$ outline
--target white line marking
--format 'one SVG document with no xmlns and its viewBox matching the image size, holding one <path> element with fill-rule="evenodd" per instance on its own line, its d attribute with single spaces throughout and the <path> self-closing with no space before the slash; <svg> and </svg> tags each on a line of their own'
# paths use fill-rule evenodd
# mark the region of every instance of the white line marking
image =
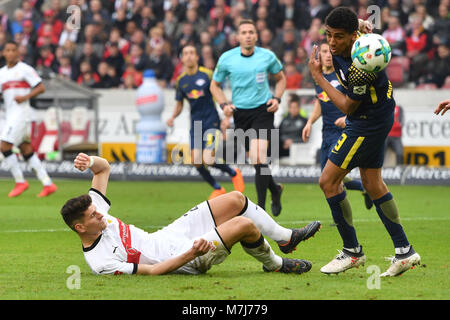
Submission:
<svg viewBox="0 0 450 320">
<path fill-rule="evenodd" d="M 41 233 L 64 232 L 73 231 L 68 228 L 60 228 L 58 229 L 30 229 L 8 230 L 0 230 L 0 234 L 11 233 Z M 405 218 L 401 218 L 401 221 L 449 221 L 450 217 L 413 217 L 409 218 L 407 217 Z M 277 221 L 278 224 L 283 225 L 294 225 L 308 223 L 315 220 L 313 219 L 309 220 L 305 220 L 285 221 Z M 362 222 L 380 222 L 380 219 L 376 218 L 371 219 L 354 219 L 353 221 L 357 223 Z M 155 230 L 163 228 L 164 226 L 148 225 L 150 226 L 145 226 L 140 229 L 147 230 L 153 229 Z M 323 220 L 319 220 L 323 223 L 333 223 L 332 219 L 325 219 Z"/>
</svg>

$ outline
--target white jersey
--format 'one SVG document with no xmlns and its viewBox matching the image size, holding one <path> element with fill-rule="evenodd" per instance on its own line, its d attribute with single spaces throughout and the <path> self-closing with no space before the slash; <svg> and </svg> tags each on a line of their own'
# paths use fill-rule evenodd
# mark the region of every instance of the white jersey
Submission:
<svg viewBox="0 0 450 320">
<path fill-rule="evenodd" d="M 197 274 L 203 272 L 210 268 L 212 264 L 220 263 L 229 254 L 229 250 L 225 248 L 216 230 L 214 220 L 206 201 L 194 208 L 170 225 L 153 233 L 148 233 L 132 225 L 128 225 L 109 214 L 110 202 L 104 195 L 91 187 L 89 194 L 97 211 L 104 215 L 106 226 L 97 240 L 88 248 L 82 248 L 86 260 L 94 274 L 136 274 L 138 264 L 155 264 L 177 256 L 189 250 L 192 246 L 195 239 L 202 237 L 213 242 L 216 247 L 213 254 L 199 257 L 175 271 L 175 273 L 182 273 Z"/>
<path fill-rule="evenodd" d="M 29 100 L 19 104 L 13 99 L 17 96 L 23 96 L 29 94 L 32 89 L 42 81 L 40 77 L 37 73 L 34 68 L 25 63 L 19 61 L 16 65 L 10 68 L 6 65 L 0 69 L 0 89 L 3 96 L 4 104 L 6 112 L 6 119 L 10 118 L 11 115 L 17 113 L 23 113 L 27 118 L 30 114 L 31 109 Z"/>
</svg>

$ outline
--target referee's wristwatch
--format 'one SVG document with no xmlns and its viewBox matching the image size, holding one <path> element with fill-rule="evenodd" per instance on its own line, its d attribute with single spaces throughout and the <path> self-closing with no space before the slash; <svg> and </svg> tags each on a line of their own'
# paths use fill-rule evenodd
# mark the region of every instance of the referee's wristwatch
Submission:
<svg viewBox="0 0 450 320">
<path fill-rule="evenodd" d="M 281 98 L 274 96 L 272 98 L 278 101 L 279 105 L 281 102 Z"/>
</svg>

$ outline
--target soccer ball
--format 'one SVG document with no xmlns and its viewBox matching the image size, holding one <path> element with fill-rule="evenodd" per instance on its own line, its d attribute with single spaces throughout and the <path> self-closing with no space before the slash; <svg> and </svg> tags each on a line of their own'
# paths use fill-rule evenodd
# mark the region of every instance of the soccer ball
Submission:
<svg viewBox="0 0 450 320">
<path fill-rule="evenodd" d="M 362 71 L 375 73 L 383 70 L 389 64 L 391 57 L 391 49 L 387 40 L 380 35 L 371 33 L 369 34 L 365 34 L 361 36 L 354 42 L 351 53 L 352 60 L 356 67 Z"/>
</svg>

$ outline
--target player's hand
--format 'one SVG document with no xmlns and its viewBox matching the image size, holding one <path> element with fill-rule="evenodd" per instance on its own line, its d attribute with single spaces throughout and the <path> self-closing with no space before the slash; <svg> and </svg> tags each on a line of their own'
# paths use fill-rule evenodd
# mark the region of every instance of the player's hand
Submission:
<svg viewBox="0 0 450 320">
<path fill-rule="evenodd" d="M 439 106 L 435 109 L 434 113 L 437 115 L 441 113 L 441 115 L 444 115 L 450 108 L 450 98 L 449 100 L 445 100 L 440 103 Z"/>
<path fill-rule="evenodd" d="M 236 109 L 236 107 L 232 104 L 228 104 L 224 106 L 223 111 L 225 116 L 227 117 L 231 117 L 235 111 Z"/>
<path fill-rule="evenodd" d="M 75 159 L 74 160 L 74 167 L 79 170 L 82 171 L 84 171 L 89 168 L 90 161 L 90 157 L 87 154 L 83 153 L 79 153 Z"/>
<path fill-rule="evenodd" d="M 372 33 L 373 31 L 373 26 L 371 22 L 360 19 L 358 19 L 359 23 L 359 28 L 358 28 L 360 32 L 365 33 Z"/>
<path fill-rule="evenodd" d="M 221 131 L 223 132 L 230 127 L 230 119 L 229 117 L 225 117 L 221 122 L 220 127 Z"/>
<path fill-rule="evenodd" d="M 266 104 L 266 105 L 270 107 L 267 108 L 267 112 L 273 112 L 273 113 L 277 111 L 279 107 L 279 104 L 277 99 L 273 99 L 273 97 L 271 100 L 270 98 Z"/>
<path fill-rule="evenodd" d="M 346 126 L 345 119 L 346 121 L 346 116 L 344 116 L 339 118 L 334 122 L 335 126 L 336 126 L 340 128 L 345 128 Z"/>
<path fill-rule="evenodd" d="M 308 121 L 307 123 L 303 129 L 302 132 L 302 138 L 304 142 L 308 142 L 310 135 L 312 126 Z"/>
<path fill-rule="evenodd" d="M 191 250 L 192 250 L 195 257 L 201 256 L 205 254 L 211 250 L 215 250 L 216 247 L 213 245 L 211 241 L 206 240 L 202 238 L 199 239 L 194 241 L 193 246 Z"/>
<path fill-rule="evenodd" d="M 19 104 L 20 104 L 28 100 L 29 99 L 25 96 L 17 96 L 13 99 Z"/>
<path fill-rule="evenodd" d="M 174 117 L 173 119 L 172 117 L 168 119 L 166 123 L 168 125 L 166 126 L 173 127 L 174 121 Z"/>
<path fill-rule="evenodd" d="M 320 61 L 320 52 L 318 53 L 318 46 L 314 45 L 311 53 L 308 65 L 312 76 L 315 81 L 318 82 L 317 79 L 322 76 L 322 65 Z M 318 56 L 316 59 L 317 52 Z"/>
</svg>

